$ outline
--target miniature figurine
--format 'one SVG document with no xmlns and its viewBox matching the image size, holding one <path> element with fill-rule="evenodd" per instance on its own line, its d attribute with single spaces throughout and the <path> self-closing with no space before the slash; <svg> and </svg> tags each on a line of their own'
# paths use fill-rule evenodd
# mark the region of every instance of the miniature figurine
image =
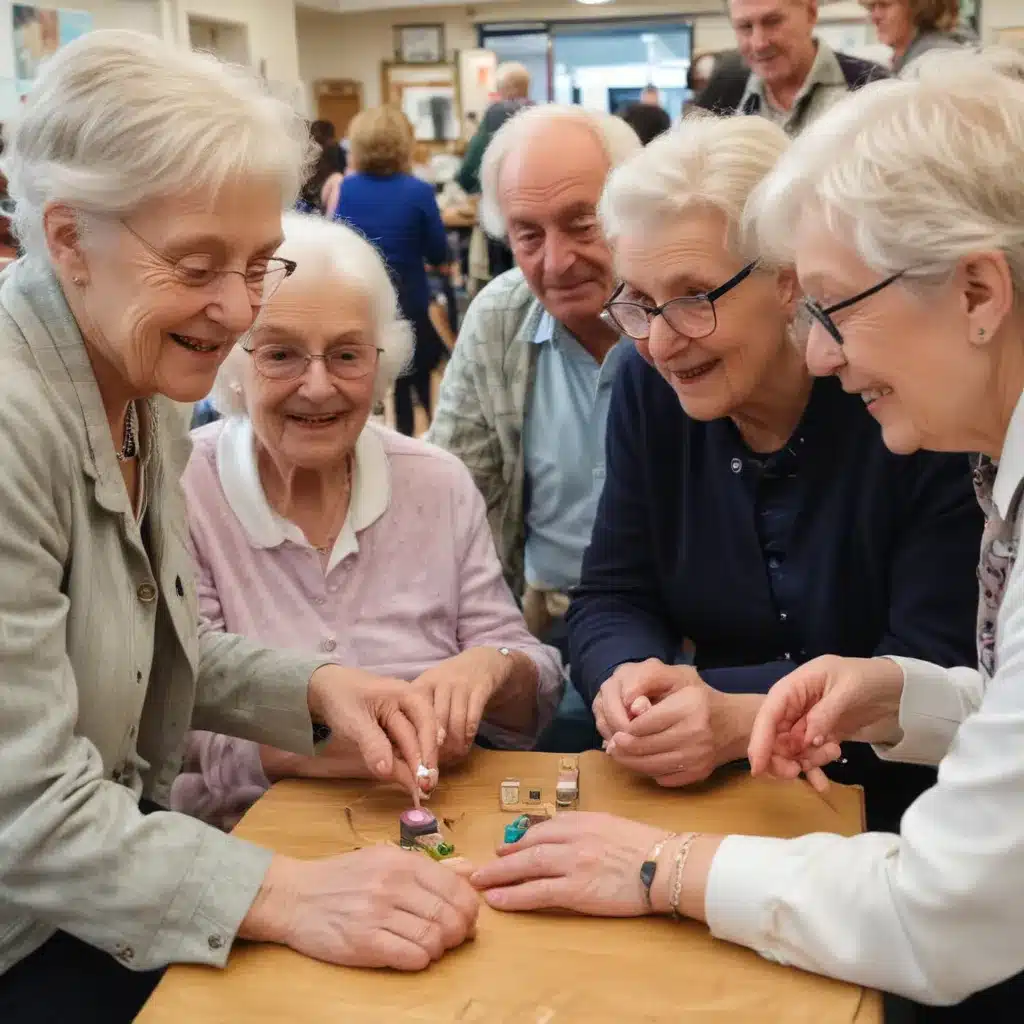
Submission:
<svg viewBox="0 0 1024 1024">
<path fill-rule="evenodd" d="M 509 844 L 517 842 L 523 837 L 530 826 L 530 823 L 527 815 L 521 815 L 512 822 L 506 825 L 504 831 L 504 843 Z"/>
<path fill-rule="evenodd" d="M 436 860 L 441 860 L 452 856 L 455 851 L 454 845 L 444 839 L 439 830 L 437 819 L 428 811 L 418 808 L 411 808 L 400 815 L 400 844 L 404 849 L 419 850 L 426 853 Z"/>
<path fill-rule="evenodd" d="M 503 810 L 513 810 L 519 805 L 520 799 L 520 779 L 508 778 L 501 783 L 500 790 L 500 805 Z"/>
<path fill-rule="evenodd" d="M 572 758 L 562 758 L 556 786 L 556 804 L 560 807 L 569 807 L 576 803 L 579 797 L 578 778 L 579 774 L 578 761 Z"/>
</svg>

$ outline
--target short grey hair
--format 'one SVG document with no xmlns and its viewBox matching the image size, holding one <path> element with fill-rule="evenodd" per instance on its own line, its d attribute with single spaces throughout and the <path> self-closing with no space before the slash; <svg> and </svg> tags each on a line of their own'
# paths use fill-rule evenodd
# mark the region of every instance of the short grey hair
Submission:
<svg viewBox="0 0 1024 1024">
<path fill-rule="evenodd" d="M 516 62 L 507 62 L 498 66 L 496 73 L 496 88 L 503 95 L 508 91 L 514 91 L 517 96 L 524 98 L 528 96 L 531 82 L 531 76 L 529 71 L 523 64 Z"/>
<path fill-rule="evenodd" d="M 283 210 L 292 206 L 309 160 L 310 142 L 303 119 L 283 102 L 272 97 L 250 71 L 222 63 L 213 56 L 171 46 L 147 34 L 116 30 L 91 32 L 59 50 L 43 67 L 27 101 L 5 134 L 6 148 L 0 167 L 8 180 L 8 193 L 14 201 L 13 226 L 29 260 L 48 262 L 43 223 L 44 208 L 51 202 L 65 203 L 85 216 L 124 217 L 152 198 L 214 191 L 237 174 L 278 182 Z"/>
<path fill-rule="evenodd" d="M 483 159 L 480 176 L 482 188 L 480 207 L 480 220 L 486 232 L 493 237 L 500 239 L 507 236 L 507 224 L 499 202 L 499 187 L 501 171 L 505 160 L 514 150 L 528 148 L 530 137 L 546 126 L 559 123 L 580 125 L 590 130 L 602 146 L 611 168 L 618 167 L 643 147 L 634 130 L 622 119 L 606 113 L 594 112 L 578 107 L 549 104 L 525 108 L 507 121 L 495 134 L 488 145 Z"/>
<path fill-rule="evenodd" d="M 791 256 L 795 223 L 809 210 L 835 238 L 848 240 L 865 264 L 884 276 L 902 272 L 925 288 L 946 279 L 959 260 L 977 251 L 1000 250 L 1006 257 L 1019 297 L 1024 291 L 1024 192 L 1018 183 L 1024 156 L 1024 84 L 985 54 L 957 55 L 954 74 L 941 61 L 929 62 L 909 80 L 878 81 L 848 96 L 803 132 L 760 188 L 749 213 L 763 249 Z"/>
<path fill-rule="evenodd" d="M 382 259 L 375 248 L 360 234 L 344 223 L 329 221 L 317 215 L 290 213 L 283 218 L 284 241 L 276 256 L 294 260 L 298 265 L 294 275 L 297 280 L 317 273 L 360 290 L 369 301 L 374 331 L 373 341 L 382 351 L 378 363 L 374 393 L 375 400 L 382 400 L 408 363 L 413 349 L 413 332 L 409 323 L 402 318 L 395 289 Z M 223 415 L 244 415 L 246 411 L 242 384 L 245 359 L 249 358 L 239 343 L 226 358 L 219 371 L 210 398 L 215 409 Z M 272 297 L 268 308 L 274 307 Z M 258 330 L 259 320 L 253 330 Z"/>
<path fill-rule="evenodd" d="M 743 230 L 744 211 L 756 187 L 771 172 L 790 144 L 784 129 L 761 117 L 721 117 L 698 113 L 688 116 L 682 124 L 659 137 L 611 174 L 599 209 L 606 234 L 612 242 L 626 230 L 647 228 L 692 211 L 713 209 L 723 215 L 727 226 L 726 246 L 746 261 L 760 256 Z"/>
</svg>

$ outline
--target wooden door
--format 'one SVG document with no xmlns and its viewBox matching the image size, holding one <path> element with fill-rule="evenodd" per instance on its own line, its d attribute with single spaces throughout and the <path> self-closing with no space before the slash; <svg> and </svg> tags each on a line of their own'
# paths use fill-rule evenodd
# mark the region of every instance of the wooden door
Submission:
<svg viewBox="0 0 1024 1024">
<path fill-rule="evenodd" d="M 350 122 L 362 109 L 362 84 L 353 80 L 321 80 L 316 83 L 317 115 L 319 119 L 332 122 L 336 130 L 336 137 L 340 140 L 345 138 Z"/>
</svg>

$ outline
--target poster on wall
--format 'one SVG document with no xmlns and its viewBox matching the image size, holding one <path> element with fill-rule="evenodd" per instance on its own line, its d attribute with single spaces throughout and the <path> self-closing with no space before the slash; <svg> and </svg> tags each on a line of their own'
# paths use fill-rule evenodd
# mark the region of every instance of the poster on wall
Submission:
<svg viewBox="0 0 1024 1024">
<path fill-rule="evenodd" d="M 463 112 L 470 125 L 474 127 L 479 123 L 487 109 L 493 101 L 496 90 L 496 80 L 497 58 L 493 52 L 485 49 L 463 50 L 459 54 L 459 78 Z"/>
<path fill-rule="evenodd" d="M 18 95 L 23 96 L 29 92 L 42 62 L 55 53 L 59 47 L 73 41 L 93 29 L 92 15 L 86 12 L 50 8 L 27 4 L 15 3 L 11 5 L 13 37 L 15 86 Z"/>
</svg>

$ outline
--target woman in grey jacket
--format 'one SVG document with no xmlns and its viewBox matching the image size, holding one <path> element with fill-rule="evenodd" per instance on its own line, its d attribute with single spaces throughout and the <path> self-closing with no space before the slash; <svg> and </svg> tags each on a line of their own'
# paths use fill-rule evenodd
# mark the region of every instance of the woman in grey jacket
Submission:
<svg viewBox="0 0 1024 1024">
<path fill-rule="evenodd" d="M 437 864 L 384 847 L 315 862 L 281 857 L 183 815 L 164 811 L 189 727 L 216 730 L 311 755 L 314 717 L 333 731 L 332 743 L 361 755 L 372 774 L 416 787 L 410 767 L 436 765 L 436 723 L 431 708 L 407 686 L 212 631 L 200 635 L 180 476 L 189 455 L 187 406 L 209 392 L 218 367 L 295 263 L 277 258 L 283 209 L 291 206 L 300 183 L 306 140 L 301 120 L 242 71 L 133 32 L 94 32 L 61 50 L 47 65 L 9 138 L 3 166 L 15 204 L 14 224 L 26 255 L 0 277 L 0 1020 L 5 1023 L 131 1021 L 169 962 L 224 964 L 236 937 L 282 943 L 321 960 L 356 965 L 421 969 L 469 935 L 478 905 L 466 882 Z"/>
<path fill-rule="evenodd" d="M 897 75 L 922 54 L 935 49 L 954 49 L 966 46 L 978 46 L 978 36 L 970 27 L 959 24 L 959 0 L 864 0 L 863 5 L 868 12 L 880 42 L 891 47 L 893 51 L 892 72 Z"/>
</svg>

